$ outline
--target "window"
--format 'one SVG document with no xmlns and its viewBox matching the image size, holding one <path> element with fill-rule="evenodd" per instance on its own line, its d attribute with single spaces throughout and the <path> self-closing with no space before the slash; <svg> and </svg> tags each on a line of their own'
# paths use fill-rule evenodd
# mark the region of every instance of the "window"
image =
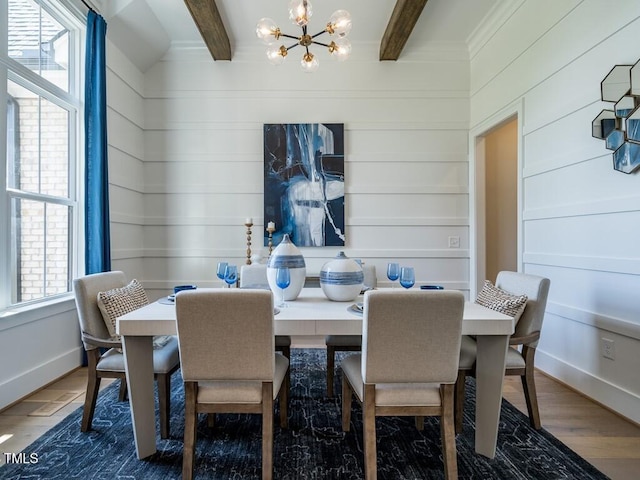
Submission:
<svg viewBox="0 0 640 480">
<path fill-rule="evenodd" d="M 80 108 L 78 71 L 80 24 L 56 0 L 0 0 L 7 22 L 6 50 L 0 58 L 2 64 L 3 106 L 6 110 L 6 132 L 4 146 L 6 204 L 0 213 L 0 243 L 7 254 L 0 256 L 1 270 L 3 276 L 0 309 L 29 302 L 35 302 L 69 292 L 76 260 L 75 245 L 78 210 L 76 186 Z"/>
</svg>

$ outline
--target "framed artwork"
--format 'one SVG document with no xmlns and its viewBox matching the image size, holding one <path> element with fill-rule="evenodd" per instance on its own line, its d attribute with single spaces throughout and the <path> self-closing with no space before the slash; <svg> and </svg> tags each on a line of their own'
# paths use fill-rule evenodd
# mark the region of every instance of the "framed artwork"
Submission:
<svg viewBox="0 0 640 480">
<path fill-rule="evenodd" d="M 264 124 L 264 223 L 274 222 L 276 230 L 273 235 L 274 246 L 278 244 L 286 233 L 296 246 L 345 246 L 344 221 L 344 124 L 309 123 L 303 124 Z M 265 246 L 269 237 L 265 235 Z"/>
</svg>

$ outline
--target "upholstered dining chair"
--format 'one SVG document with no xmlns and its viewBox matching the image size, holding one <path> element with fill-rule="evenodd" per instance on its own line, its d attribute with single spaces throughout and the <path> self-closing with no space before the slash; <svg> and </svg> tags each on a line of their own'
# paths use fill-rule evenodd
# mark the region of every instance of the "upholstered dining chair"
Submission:
<svg viewBox="0 0 640 480">
<path fill-rule="evenodd" d="M 126 389 L 126 378 L 124 358 L 121 340 L 110 335 L 98 304 L 98 294 L 126 287 L 127 281 L 124 273 L 120 271 L 113 271 L 84 276 L 73 280 L 74 292 L 83 345 L 87 354 L 88 368 L 88 380 L 81 427 L 81 431 L 85 432 L 91 429 L 98 392 L 102 378 L 120 378 L 120 401 L 124 400 Z M 153 365 L 158 387 L 161 438 L 169 438 L 170 398 L 170 377 L 179 368 L 179 358 L 177 338 L 172 336 L 167 343 L 153 351 Z"/>
<path fill-rule="evenodd" d="M 464 295 L 458 291 L 422 291 L 378 290 L 365 292 L 364 300 L 363 335 L 362 353 L 348 356 L 341 363 L 343 375 L 342 390 L 342 427 L 345 432 L 350 430 L 351 401 L 354 394 L 363 407 L 363 423 L 365 474 L 367 480 L 377 479 L 375 417 L 380 416 L 416 416 L 418 429 L 422 427 L 421 420 L 424 416 L 440 416 L 445 478 L 457 479 L 457 463 L 454 424 L 454 386 L 457 376 L 462 323 L 464 308 Z"/>
<path fill-rule="evenodd" d="M 285 379 L 289 366 L 288 359 L 274 350 L 274 332 L 273 299 L 271 291 L 251 289 L 217 289 L 208 291 L 200 290 L 183 291 L 176 295 L 176 315 L 181 367 L 185 392 L 185 422 L 182 479 L 192 479 L 194 468 L 197 419 L 199 413 L 250 413 L 262 415 L 262 479 L 271 479 L 273 471 L 273 402 L 279 396 L 280 427 L 287 428 L 287 392 Z"/>
<path fill-rule="evenodd" d="M 270 289 L 267 278 L 267 266 L 262 264 L 241 265 L 240 282 L 240 288 L 249 289 L 247 288 Z M 290 359 L 291 337 L 283 335 L 275 335 L 275 350 L 281 352 L 288 359 Z"/>
<path fill-rule="evenodd" d="M 326 335 L 325 338 L 327 361 L 327 393 L 328 397 L 334 397 L 335 355 L 336 351 L 360 351 L 362 344 L 362 335 L 335 335 Z M 364 279 L 364 283 L 365 289 L 373 289 L 377 288 L 377 281 L 375 265 L 363 265 Z"/>
<path fill-rule="evenodd" d="M 550 284 L 550 279 L 539 276 L 509 271 L 500 271 L 497 276 L 495 286 L 506 293 L 517 296 L 527 295 L 526 303 L 523 311 L 517 319 L 514 333 L 509 340 L 509 347 L 506 358 L 505 375 L 519 375 L 521 379 L 531 426 L 536 429 L 540 429 L 541 425 L 534 378 L 534 358 L 542 327 Z M 469 336 L 463 336 L 461 344 L 458 378 L 456 384 L 456 433 L 462 432 L 466 376 L 474 376 L 477 347 L 475 339 Z"/>
</svg>

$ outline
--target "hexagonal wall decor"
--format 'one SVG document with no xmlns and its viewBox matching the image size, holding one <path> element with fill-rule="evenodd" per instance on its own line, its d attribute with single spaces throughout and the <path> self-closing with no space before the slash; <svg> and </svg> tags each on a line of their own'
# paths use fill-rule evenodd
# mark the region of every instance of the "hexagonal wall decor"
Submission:
<svg viewBox="0 0 640 480">
<path fill-rule="evenodd" d="M 609 133 L 605 140 L 605 147 L 609 150 L 616 150 L 625 143 L 624 136 L 624 132 L 620 130 L 615 129 Z"/>
<path fill-rule="evenodd" d="M 630 94 L 636 96 L 640 96 L 640 60 L 634 64 L 630 71 L 631 87 Z"/>
<path fill-rule="evenodd" d="M 601 98 L 603 101 L 614 102 L 618 102 L 621 98 L 629 93 L 631 89 L 631 79 L 630 72 L 633 67 L 632 65 L 616 65 L 606 76 L 601 83 Z"/>
<path fill-rule="evenodd" d="M 626 129 L 625 127 L 627 141 L 640 143 L 640 108 L 637 108 L 627 117 L 626 122 Z"/>
<path fill-rule="evenodd" d="M 617 124 L 615 112 L 612 110 L 602 110 L 598 116 L 593 120 L 592 125 L 592 136 L 604 140 L 615 129 Z"/>
<path fill-rule="evenodd" d="M 615 170 L 628 174 L 640 167 L 640 60 L 634 65 L 615 65 L 601 82 L 601 97 L 602 101 L 613 103 L 612 109 L 603 109 L 592 122 L 592 137 L 605 140 L 605 148 L 613 151 L 613 166 Z"/>
<path fill-rule="evenodd" d="M 637 97 L 630 95 L 626 95 L 619 100 L 614 106 L 614 110 L 616 117 L 621 118 L 626 118 L 634 110 L 637 105 Z"/>
<path fill-rule="evenodd" d="M 614 167 L 615 170 L 628 174 L 632 172 L 638 167 L 640 166 L 640 144 L 625 142 L 613 153 Z"/>
</svg>

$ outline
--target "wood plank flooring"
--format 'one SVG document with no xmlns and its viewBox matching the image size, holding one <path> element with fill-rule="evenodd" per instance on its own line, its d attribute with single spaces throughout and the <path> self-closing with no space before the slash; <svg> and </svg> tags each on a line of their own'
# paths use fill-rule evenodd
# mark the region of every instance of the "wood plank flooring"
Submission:
<svg viewBox="0 0 640 480">
<path fill-rule="evenodd" d="M 48 430 L 84 404 L 87 378 L 86 368 L 79 368 L 43 389 L 38 391 L 14 405 L 0 412 L 0 464 L 6 464 L 4 453 L 19 453 Z M 33 416 L 29 415 L 50 400 L 58 398 L 64 393 L 81 391 L 83 393 L 50 416 Z M 101 383 L 101 390 L 109 385 L 114 379 L 103 379 Z"/>
<path fill-rule="evenodd" d="M 542 425 L 549 432 L 613 480 L 634 480 L 640 478 L 640 427 L 596 403 L 548 376 L 536 371 L 535 379 Z M 523 412 L 527 414 L 520 378 L 515 376 L 506 376 L 503 390 L 503 397 Z"/>
<path fill-rule="evenodd" d="M 536 378 L 541 418 L 543 427 L 613 480 L 634 480 L 640 477 L 640 427 L 628 421 L 551 378 L 536 371 Z M 57 398 L 64 392 L 86 390 L 86 369 L 80 368 L 21 402 L 0 413 L 0 453 L 9 452 L 18 453 L 77 408 L 84 403 L 84 393 L 49 417 L 29 416 L 31 412 L 47 401 Z M 526 414 L 526 408 L 519 377 L 506 377 L 503 392 L 506 399 Z M 111 382 L 105 378 L 102 384 L 103 388 Z M 5 463 L 4 454 L 0 458 L 0 465 Z"/>
</svg>

